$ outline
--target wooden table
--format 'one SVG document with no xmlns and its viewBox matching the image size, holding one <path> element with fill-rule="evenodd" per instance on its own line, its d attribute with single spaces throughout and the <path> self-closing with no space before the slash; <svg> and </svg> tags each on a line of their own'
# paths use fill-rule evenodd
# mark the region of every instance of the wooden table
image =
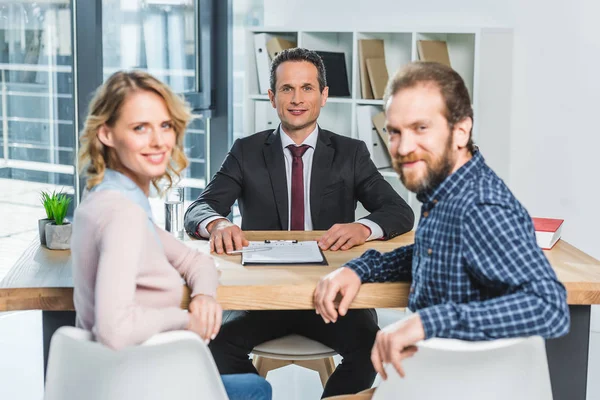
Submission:
<svg viewBox="0 0 600 400">
<path fill-rule="evenodd" d="M 237 310 L 296 309 L 312 309 L 312 294 L 316 284 L 321 277 L 371 248 L 383 251 L 389 251 L 401 246 L 412 244 L 415 234 L 411 232 L 388 241 L 374 241 L 347 251 L 324 252 L 330 266 L 298 266 L 244 267 L 240 265 L 241 256 L 216 256 L 221 274 L 217 298 L 225 309 Z M 0 284 L 0 311 L 25 310 L 61 311 L 74 310 L 72 269 L 70 251 L 49 250 L 41 246 L 36 239 L 28 248 Z M 545 252 L 559 278 L 567 288 L 569 305 L 600 304 L 600 262 L 561 240 L 553 250 Z M 352 308 L 367 308 L 406 307 L 408 302 L 409 283 L 363 284 Z M 253 231 L 247 233 L 248 240 L 285 239 L 312 240 L 320 236 L 323 232 L 277 232 Z M 186 240 L 187 245 L 208 253 L 207 241 Z"/>
<path fill-rule="evenodd" d="M 271 309 L 312 309 L 312 295 L 316 284 L 321 277 L 370 248 L 387 251 L 413 242 L 415 235 L 411 232 L 388 241 L 374 241 L 344 252 L 324 252 L 330 266 L 297 266 L 243 267 L 240 263 L 241 256 L 217 256 L 221 277 L 217 296 L 224 309 L 266 310 Z M 547 341 L 547 349 L 555 400 L 564 399 L 585 399 L 590 323 L 590 304 L 600 304 L 600 262 L 563 241 L 559 241 L 553 250 L 545 252 L 559 278 L 567 289 L 571 315 L 571 333 L 563 338 Z M 58 327 L 74 323 L 73 288 L 70 251 L 51 251 L 41 247 L 34 241 L 0 284 L 0 311 L 34 309 L 43 311 L 44 343 L 45 361 L 51 335 Z M 363 284 L 352 308 L 366 308 L 406 307 L 408 302 L 409 283 Z M 249 240 L 279 239 L 311 240 L 319 237 L 323 232 L 274 232 L 258 231 L 246 233 Z M 186 240 L 187 244 L 202 251 L 208 251 L 207 241 Z M 188 304 L 184 299 L 182 308 Z"/>
<path fill-rule="evenodd" d="M 313 309 L 312 294 L 319 279 L 351 259 L 359 256 L 369 248 L 375 248 L 381 251 L 390 251 L 396 248 L 413 242 L 413 234 L 409 233 L 387 241 L 374 241 L 347 251 L 325 252 L 329 266 L 263 266 L 242 267 L 241 262 L 241 255 L 229 256 L 215 256 L 221 273 L 217 297 L 223 308 L 231 310 L 256 310 Z M 20 310 L 67 311 L 74 311 L 72 268 L 70 251 L 49 250 L 39 245 L 39 241 L 34 241 L 0 283 L 0 311 Z M 356 299 L 352 304 L 352 308 L 382 308 L 405 307 L 408 302 L 409 283 L 379 283 L 363 285 Z M 314 240 L 324 232 L 289 232 L 247 231 L 248 240 L 283 239 Z M 208 241 L 186 239 L 185 243 L 201 251 L 208 252 Z M 187 295 L 181 307 L 187 306 Z"/>
</svg>

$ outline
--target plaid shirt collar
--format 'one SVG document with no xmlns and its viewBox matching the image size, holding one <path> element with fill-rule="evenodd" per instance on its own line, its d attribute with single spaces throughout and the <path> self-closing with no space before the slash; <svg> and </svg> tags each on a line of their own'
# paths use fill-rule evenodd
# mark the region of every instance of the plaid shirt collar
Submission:
<svg viewBox="0 0 600 400">
<path fill-rule="evenodd" d="M 450 175 L 439 185 L 436 188 L 418 193 L 417 198 L 425 207 L 432 205 L 448 197 L 459 193 L 463 187 L 471 178 L 475 173 L 485 166 L 485 160 L 479 151 L 475 150 L 472 158 L 455 172 Z"/>
</svg>

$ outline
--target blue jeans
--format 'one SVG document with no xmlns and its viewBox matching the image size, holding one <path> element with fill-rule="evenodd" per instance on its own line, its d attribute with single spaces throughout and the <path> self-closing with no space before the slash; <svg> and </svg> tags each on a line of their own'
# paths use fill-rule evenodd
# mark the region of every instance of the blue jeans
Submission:
<svg viewBox="0 0 600 400">
<path fill-rule="evenodd" d="M 235 374 L 221 375 L 222 380 L 227 394 L 230 400 L 271 400 L 272 394 L 272 390 L 270 384 L 263 378 L 258 375 L 251 373 L 246 373 L 244 374 Z"/>
</svg>

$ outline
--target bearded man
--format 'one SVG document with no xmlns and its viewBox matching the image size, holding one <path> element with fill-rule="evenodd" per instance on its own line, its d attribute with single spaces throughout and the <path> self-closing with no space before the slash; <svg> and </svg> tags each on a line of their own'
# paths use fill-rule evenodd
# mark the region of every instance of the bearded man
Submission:
<svg viewBox="0 0 600 400">
<path fill-rule="evenodd" d="M 437 63 L 417 62 L 405 66 L 388 84 L 385 100 L 386 124 L 390 139 L 390 150 L 395 169 L 406 188 L 416 193 L 422 207 L 414 244 L 386 253 L 370 250 L 322 279 L 314 292 L 315 311 L 327 322 L 335 322 L 344 316 L 363 282 L 411 281 L 408 308 L 414 314 L 378 332 L 371 356 L 375 370 L 385 378 L 383 363 L 392 363 L 400 375 L 404 376 L 401 360 L 415 353 L 415 343 L 424 339 L 439 337 L 467 340 L 481 340 L 538 335 L 548 339 L 563 336 L 568 332 L 570 320 L 565 290 L 536 242 L 532 219 L 504 183 L 486 164 L 482 155 L 472 141 L 473 112 L 468 91 L 461 77 L 449 67 Z M 341 291 L 342 297 L 339 308 L 335 309 L 334 300 Z"/>
</svg>

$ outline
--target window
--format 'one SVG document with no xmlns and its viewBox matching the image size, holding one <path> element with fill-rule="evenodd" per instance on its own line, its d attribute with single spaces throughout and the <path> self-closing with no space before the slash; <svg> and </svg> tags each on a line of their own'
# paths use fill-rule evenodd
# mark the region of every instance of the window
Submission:
<svg viewBox="0 0 600 400">
<path fill-rule="evenodd" d="M 71 9 L 69 0 L 56 0 L 52 2 L 25 2 L 16 0 L 1 3 L 0 8 L 0 220 L 0 278 L 4 275 L 35 236 L 37 231 L 37 220 L 46 216 L 39 200 L 39 190 L 61 190 L 73 196 L 75 145 L 74 108 L 71 33 Z M 73 205 L 68 214 L 72 215 Z"/>
<path fill-rule="evenodd" d="M 73 124 L 74 105 L 72 87 L 71 11 L 68 1 L 41 3 L 24 3 L 16 2 L 0 6 L 0 17 L 3 21 L 0 27 L 0 77 L 1 105 L 0 110 L 2 138 L 2 159 L 0 163 L 0 177 L 50 183 L 72 187 L 74 176 L 74 150 L 75 130 Z"/>
<path fill-rule="evenodd" d="M 0 243 L 3 254 L 8 247 L 21 251 L 30 243 L 37 230 L 37 220 L 45 215 L 38 198 L 40 190 L 63 190 L 74 198 L 68 216 L 72 217 L 75 205 L 75 184 L 80 182 L 76 167 L 78 129 L 75 120 L 81 124 L 90 94 L 101 81 L 120 69 L 141 69 L 149 72 L 169 85 L 175 92 L 185 95 L 198 117 L 190 124 L 185 141 L 185 150 L 191 165 L 184 172 L 185 199 L 194 200 L 206 185 L 208 172 L 208 146 L 211 126 L 210 113 L 212 83 L 210 66 L 227 59 L 229 47 L 211 45 L 218 8 L 221 17 L 228 6 L 212 0 L 103 0 L 99 3 L 81 0 L 5 0 L 0 3 L 0 221 L 0 240 L 17 236 L 23 240 L 21 247 Z M 221 142 L 222 137 L 230 138 L 230 132 L 220 129 L 210 149 L 225 153 L 229 143 Z M 213 113 L 213 125 L 229 113 L 220 109 L 217 117 Z M 93 57 L 100 49 L 100 42 L 104 59 L 97 65 Z M 15 260 L 0 259 L 1 268 L 9 268 Z M 73 24 L 73 2 L 77 1 L 77 24 Z M 102 26 L 92 25 L 98 18 L 96 12 L 101 12 Z M 73 48 L 74 26 L 79 33 L 75 42 L 79 51 Z M 84 60 L 84 68 L 73 69 L 74 64 L 81 65 Z M 79 78 L 78 86 L 74 85 L 76 74 Z"/>
<path fill-rule="evenodd" d="M 103 34 L 103 74 L 104 80 L 118 70 L 138 69 L 147 71 L 171 87 L 175 92 L 182 93 L 197 91 L 196 74 L 195 9 L 193 0 L 149 0 L 142 2 L 138 0 L 103 0 L 102 6 Z M 196 118 L 190 125 L 185 137 L 185 149 L 191 165 L 183 172 L 186 179 L 181 183 L 188 189 L 184 192 L 186 199 L 195 199 L 206 184 L 206 130 L 207 124 L 205 118 Z"/>
</svg>

